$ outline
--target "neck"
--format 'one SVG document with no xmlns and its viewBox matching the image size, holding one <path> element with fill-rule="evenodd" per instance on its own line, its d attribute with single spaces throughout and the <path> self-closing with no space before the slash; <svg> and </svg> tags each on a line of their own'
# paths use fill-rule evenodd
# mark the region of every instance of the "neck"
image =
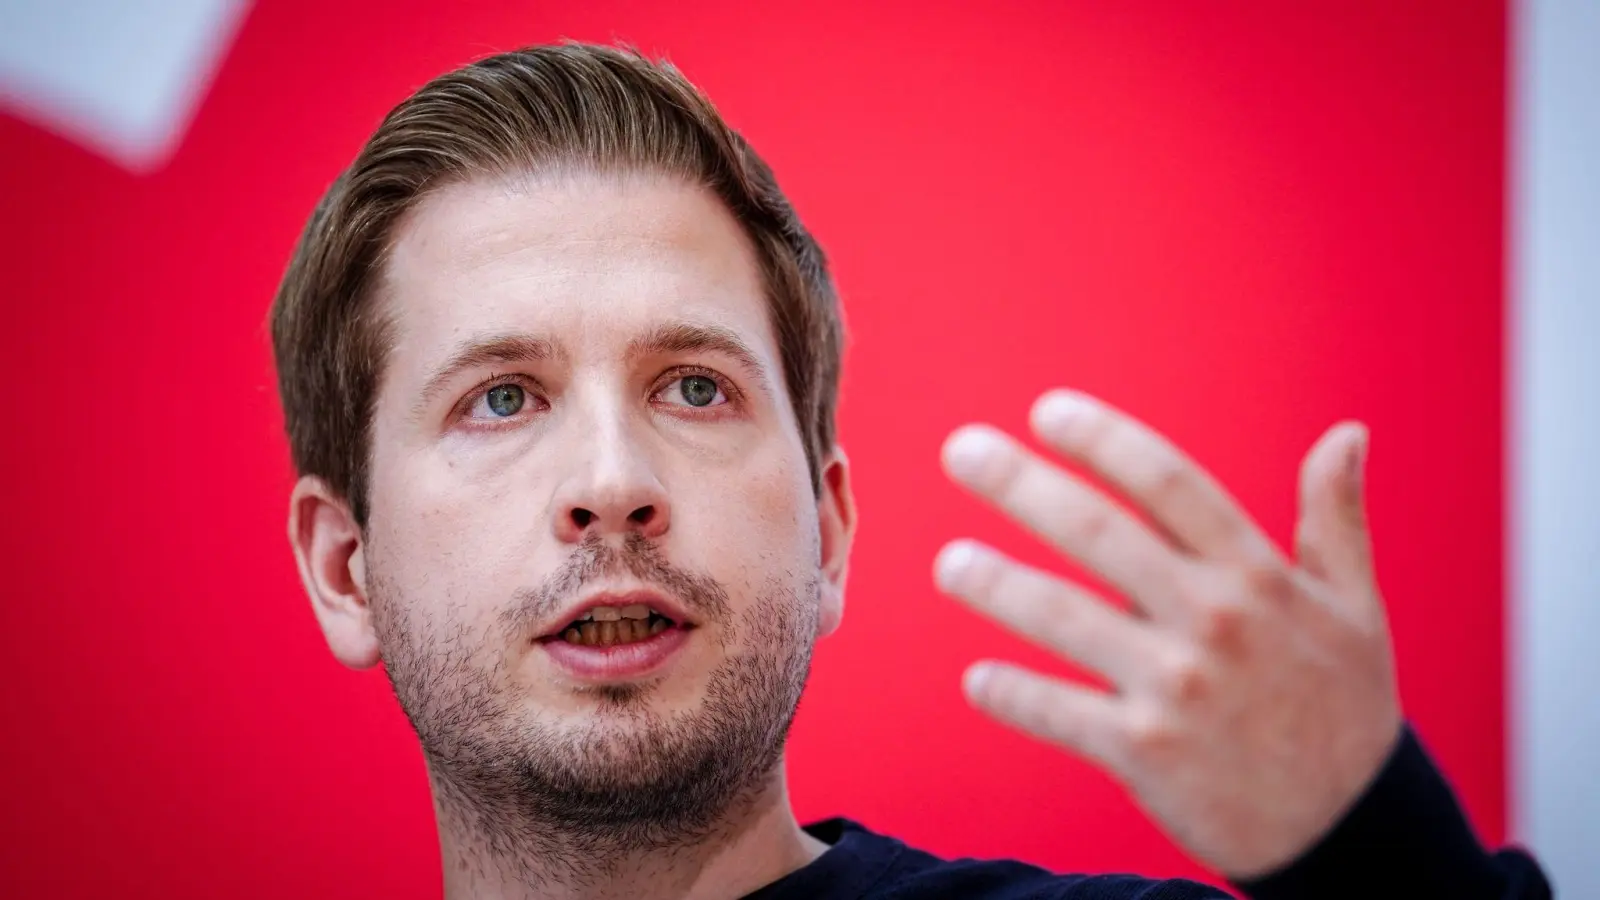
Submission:
<svg viewBox="0 0 1600 900">
<path fill-rule="evenodd" d="M 434 784 L 446 900 L 517 900 L 536 897 L 557 900 L 605 900 L 609 898 L 638 898 L 642 900 L 735 900 L 815 860 L 827 847 L 801 830 L 789 802 L 782 762 L 760 783 L 733 803 L 720 818 L 681 842 L 665 839 L 648 849 L 621 850 L 597 846 L 591 834 L 570 841 L 544 827 L 510 830 L 498 826 L 492 835 L 477 826 L 478 815 L 454 802 L 440 803 L 440 784 Z M 521 831 L 528 840 L 507 840 L 506 835 Z"/>
</svg>

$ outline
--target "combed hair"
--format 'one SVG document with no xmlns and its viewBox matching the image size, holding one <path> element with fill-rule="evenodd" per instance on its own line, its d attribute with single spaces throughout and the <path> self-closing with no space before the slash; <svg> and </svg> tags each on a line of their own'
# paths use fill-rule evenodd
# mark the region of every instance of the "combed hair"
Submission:
<svg viewBox="0 0 1600 900">
<path fill-rule="evenodd" d="M 653 172 L 679 176 L 711 190 L 724 202 L 756 246 L 788 390 L 810 466 L 813 488 L 820 492 L 821 462 L 833 448 L 843 334 L 837 299 L 823 252 L 800 221 L 765 162 L 723 121 L 708 99 L 672 66 L 621 48 L 571 43 L 527 48 L 488 57 L 432 80 L 393 109 L 316 206 L 299 240 L 272 306 L 270 324 L 281 400 L 293 463 L 299 474 L 318 476 L 349 503 L 357 523 L 366 527 L 372 415 L 388 349 L 390 326 L 374 296 L 397 221 L 430 190 L 460 180 L 563 169 Z"/>
</svg>

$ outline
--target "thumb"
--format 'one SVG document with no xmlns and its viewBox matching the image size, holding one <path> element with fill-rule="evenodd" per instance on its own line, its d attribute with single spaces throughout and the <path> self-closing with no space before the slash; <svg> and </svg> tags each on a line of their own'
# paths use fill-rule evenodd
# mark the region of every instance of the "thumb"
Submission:
<svg viewBox="0 0 1600 900">
<path fill-rule="evenodd" d="M 1371 546 L 1365 507 L 1364 474 L 1369 436 L 1364 424 L 1344 421 L 1327 431 L 1308 453 L 1302 465 L 1300 477 L 1300 509 L 1296 532 L 1296 558 L 1303 570 L 1338 587 L 1370 591 L 1374 577 Z"/>
</svg>

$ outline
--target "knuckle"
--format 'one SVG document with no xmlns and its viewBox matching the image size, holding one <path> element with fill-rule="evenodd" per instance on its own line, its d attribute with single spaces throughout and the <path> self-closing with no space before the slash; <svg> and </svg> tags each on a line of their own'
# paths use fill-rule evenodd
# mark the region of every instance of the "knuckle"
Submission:
<svg viewBox="0 0 1600 900">
<path fill-rule="evenodd" d="M 1102 546 L 1109 539 L 1117 519 L 1110 509 L 1102 505 L 1096 504 L 1081 514 L 1077 519 L 1074 527 L 1079 545 L 1089 550 Z"/>
<path fill-rule="evenodd" d="M 1069 740 L 1079 728 L 1079 723 L 1069 710 L 1054 704 L 1045 704 L 1038 710 L 1038 728 L 1044 733 L 1058 740 Z"/>
<path fill-rule="evenodd" d="M 1123 729 L 1123 743 L 1128 754 L 1136 761 L 1148 763 L 1171 754 L 1178 741 L 1178 731 L 1171 717 L 1157 708 L 1142 707 L 1131 712 Z"/>
<path fill-rule="evenodd" d="M 1155 503 L 1165 505 L 1179 501 L 1191 493 L 1190 488 L 1192 472 L 1177 459 L 1163 455 L 1152 463 L 1149 471 L 1143 478 L 1143 492 Z"/>
<path fill-rule="evenodd" d="M 1082 722 L 1063 711 L 1055 711 L 1051 717 L 1051 721 L 1044 730 L 1044 734 L 1057 743 L 1071 747 L 1084 745 L 1088 735 L 1088 731 Z"/>
<path fill-rule="evenodd" d="M 1210 692 L 1212 679 L 1206 668 L 1195 654 L 1183 654 L 1176 656 L 1165 665 L 1158 676 L 1158 690 L 1168 701 L 1176 705 L 1191 705 L 1204 699 Z"/>
<path fill-rule="evenodd" d="M 1046 606 L 1038 577 L 1023 565 L 1009 559 L 996 558 L 992 564 L 992 569 L 988 576 L 989 582 L 989 591 L 1013 610 L 1033 614 Z"/>
<path fill-rule="evenodd" d="M 1234 596 L 1223 599 L 1214 599 L 1199 606 L 1195 614 L 1195 631 L 1197 639 L 1205 646 L 1216 649 L 1232 649 L 1239 645 L 1246 627 L 1249 613 L 1245 604 Z"/>
<path fill-rule="evenodd" d="M 1039 643 L 1046 647 L 1071 657 L 1076 646 L 1082 642 L 1077 624 L 1068 618 L 1057 616 L 1051 616 L 1041 620 L 1040 624 L 1036 631 Z"/>
<path fill-rule="evenodd" d="M 1289 572 L 1277 565 L 1257 565 L 1246 569 L 1244 573 L 1244 582 L 1247 597 L 1257 598 L 1270 604 L 1286 604 L 1292 600 L 1296 592 L 1296 586 Z"/>
<path fill-rule="evenodd" d="M 999 617 L 1014 627 L 1037 633 L 1047 631 L 1054 621 L 1048 600 L 1024 582 L 1012 580 L 999 591 L 992 603 L 992 607 Z"/>
</svg>

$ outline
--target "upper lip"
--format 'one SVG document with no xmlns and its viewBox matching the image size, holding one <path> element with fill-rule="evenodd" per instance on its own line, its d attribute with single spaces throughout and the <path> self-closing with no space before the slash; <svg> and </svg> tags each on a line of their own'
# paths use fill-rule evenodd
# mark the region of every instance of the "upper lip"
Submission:
<svg viewBox="0 0 1600 900">
<path fill-rule="evenodd" d="M 563 609 L 550 624 L 549 628 L 540 637 L 555 637 L 561 635 L 568 626 L 597 607 L 624 607 L 639 604 L 647 605 L 655 612 L 682 626 L 691 626 L 695 624 L 678 603 L 661 591 L 649 587 L 626 590 L 604 590 L 584 595 L 579 601 Z"/>
</svg>

